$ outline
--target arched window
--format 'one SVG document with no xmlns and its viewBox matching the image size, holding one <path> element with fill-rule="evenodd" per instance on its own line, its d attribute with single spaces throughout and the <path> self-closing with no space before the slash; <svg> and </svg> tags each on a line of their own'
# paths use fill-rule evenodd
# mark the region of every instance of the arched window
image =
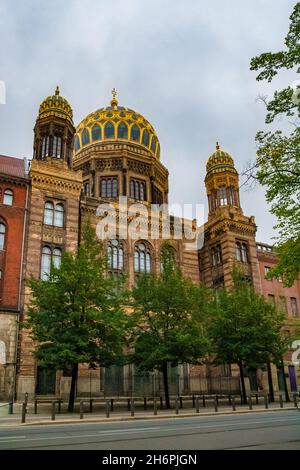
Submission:
<svg viewBox="0 0 300 470">
<path fill-rule="evenodd" d="M 131 127 L 131 134 L 130 138 L 132 141 L 139 142 L 140 140 L 140 131 L 139 127 L 135 124 Z"/>
<path fill-rule="evenodd" d="M 13 203 L 13 191 L 10 189 L 6 189 L 4 192 L 4 196 L 3 203 L 6 205 L 10 205 L 10 207 Z"/>
<path fill-rule="evenodd" d="M 154 154 L 155 153 L 156 147 L 156 140 L 155 136 L 152 137 L 151 150 Z"/>
<path fill-rule="evenodd" d="M 140 242 L 135 245 L 134 260 L 134 269 L 135 273 L 145 273 L 147 274 L 151 272 L 151 255 L 150 250 L 145 244 L 145 243 Z"/>
<path fill-rule="evenodd" d="M 221 245 L 217 244 L 219 245 L 217 245 L 211 249 L 211 253 L 212 265 L 215 266 L 219 265 L 222 263 L 221 246 Z"/>
<path fill-rule="evenodd" d="M 111 273 L 113 272 L 115 273 L 122 272 L 124 268 L 124 249 L 123 244 L 121 241 L 117 240 L 110 240 L 108 243 L 107 249 L 108 261 L 108 267 Z"/>
<path fill-rule="evenodd" d="M 100 191 L 101 197 L 110 198 L 114 198 L 118 196 L 118 181 L 117 177 L 112 177 L 108 178 L 101 178 L 100 187 Z"/>
<path fill-rule="evenodd" d="M 106 123 L 104 131 L 105 139 L 114 139 L 115 135 L 115 130 L 114 126 L 111 122 L 107 122 L 109 123 Z"/>
<path fill-rule="evenodd" d="M 61 156 L 61 149 L 62 145 L 61 144 L 62 140 L 61 137 L 57 136 L 54 136 L 53 139 L 53 145 L 52 156 L 56 158 L 60 158 Z"/>
<path fill-rule="evenodd" d="M 0 250 L 3 251 L 5 247 L 5 241 L 6 229 L 6 225 L 2 222 L 0 222 Z"/>
<path fill-rule="evenodd" d="M 90 139 L 88 130 L 86 129 L 84 129 L 82 133 L 82 145 L 86 145 L 90 143 Z"/>
<path fill-rule="evenodd" d="M 80 141 L 78 136 L 76 134 L 75 138 L 74 143 L 75 150 L 79 150 L 80 148 Z"/>
<path fill-rule="evenodd" d="M 236 260 L 240 262 L 242 261 L 241 247 L 241 243 L 240 242 L 236 242 Z"/>
<path fill-rule="evenodd" d="M 128 139 L 128 127 L 125 123 L 121 122 L 118 127 L 118 138 L 123 139 Z"/>
<path fill-rule="evenodd" d="M 60 204 L 56 204 L 55 208 L 54 217 L 54 226 L 61 227 L 63 227 L 64 223 L 64 208 L 63 204 L 59 203 Z"/>
<path fill-rule="evenodd" d="M 48 202 L 45 203 L 44 214 L 44 224 L 51 225 L 53 225 L 54 211 L 54 207 L 53 203 L 48 201 Z"/>
<path fill-rule="evenodd" d="M 130 182 L 130 197 L 137 200 L 142 200 L 142 201 L 146 200 L 146 186 L 145 182 L 137 180 L 131 179 Z"/>
<path fill-rule="evenodd" d="M 47 280 L 50 273 L 51 261 L 51 250 L 48 246 L 44 246 L 42 250 L 41 269 L 41 279 L 43 280 Z"/>
<path fill-rule="evenodd" d="M 229 187 L 228 189 L 229 195 L 229 204 L 233 206 L 234 204 L 235 206 L 235 196 L 234 191 L 235 191 L 233 187 Z"/>
<path fill-rule="evenodd" d="M 92 129 L 92 140 L 95 141 L 102 139 L 101 138 L 101 127 L 100 129 L 99 125 L 95 125 Z"/>
<path fill-rule="evenodd" d="M 58 268 L 60 266 L 61 262 L 61 260 L 62 252 L 60 248 L 54 248 L 53 251 L 52 259 L 54 267 Z"/>
<path fill-rule="evenodd" d="M 142 140 L 142 144 L 148 147 L 149 145 L 150 138 L 149 133 L 147 130 L 144 130 Z"/>
<path fill-rule="evenodd" d="M 247 263 L 248 263 L 248 249 L 246 244 L 244 243 L 242 243 L 241 246 L 241 252 L 242 262 Z"/>
<path fill-rule="evenodd" d="M 42 139 L 42 158 L 49 156 L 49 136 L 44 136 Z"/>
<path fill-rule="evenodd" d="M 227 187 L 223 186 L 219 188 L 219 195 L 220 205 L 222 206 L 227 205 L 227 195 L 226 188 Z"/>
</svg>

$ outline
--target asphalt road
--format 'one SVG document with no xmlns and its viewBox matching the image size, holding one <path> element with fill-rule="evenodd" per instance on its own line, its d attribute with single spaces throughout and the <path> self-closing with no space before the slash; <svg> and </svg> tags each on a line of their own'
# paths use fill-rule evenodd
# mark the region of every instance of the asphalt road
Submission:
<svg viewBox="0 0 300 470">
<path fill-rule="evenodd" d="M 142 420 L 92 424 L 86 423 L 79 424 L 12 427 L 0 428 L 0 449 L 81 449 L 139 450 L 154 450 L 163 449 L 167 450 L 242 449 L 274 449 L 283 450 L 300 449 L 300 411 L 270 412 L 228 415 L 199 416 L 187 418 L 152 420 Z"/>
</svg>

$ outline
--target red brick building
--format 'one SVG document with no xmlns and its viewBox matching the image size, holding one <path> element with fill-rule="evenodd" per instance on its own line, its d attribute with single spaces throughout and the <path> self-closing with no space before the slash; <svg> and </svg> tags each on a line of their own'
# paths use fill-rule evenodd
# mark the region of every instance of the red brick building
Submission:
<svg viewBox="0 0 300 470">
<path fill-rule="evenodd" d="M 25 245 L 27 203 L 28 199 L 29 183 L 25 170 L 25 165 L 23 160 L 16 158 L 0 155 L 0 397 L 10 395 L 14 388 L 16 368 L 16 355 L 19 318 L 22 306 L 21 296 L 22 292 L 23 270 L 23 261 Z"/>
</svg>

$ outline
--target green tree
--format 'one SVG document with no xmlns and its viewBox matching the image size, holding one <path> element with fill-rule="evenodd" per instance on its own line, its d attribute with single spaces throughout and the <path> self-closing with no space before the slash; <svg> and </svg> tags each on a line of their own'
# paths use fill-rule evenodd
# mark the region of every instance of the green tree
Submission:
<svg viewBox="0 0 300 470">
<path fill-rule="evenodd" d="M 205 320 L 207 305 L 208 293 L 203 287 L 194 284 L 183 276 L 180 270 L 176 265 L 171 251 L 165 246 L 162 255 L 162 269 L 160 274 L 143 275 L 137 279 L 136 287 L 132 291 L 132 306 L 133 312 L 130 319 L 131 340 L 135 350 L 130 359 L 140 370 L 147 371 L 160 370 L 163 375 L 166 407 L 170 408 L 168 376 L 168 364 L 176 366 L 180 363 L 198 363 L 207 355 L 209 348 L 209 342 L 205 330 Z"/>
<path fill-rule="evenodd" d="M 93 229 L 88 223 L 83 230 L 82 241 L 75 254 L 67 253 L 63 254 L 60 267 L 51 266 L 50 274 L 47 280 L 29 279 L 29 285 L 32 292 L 28 315 L 23 327 L 31 330 L 31 336 L 36 343 L 35 354 L 40 365 L 60 369 L 72 365 L 72 377 L 68 410 L 72 412 L 74 408 L 75 390 L 78 374 L 78 364 L 87 363 L 92 367 L 98 365 L 107 366 L 115 362 L 121 356 L 123 347 L 123 332 L 125 316 L 120 306 L 121 298 L 117 293 L 116 281 L 107 275 L 107 261 L 102 243 L 98 240 Z"/>
<path fill-rule="evenodd" d="M 266 197 L 271 206 L 271 212 L 279 219 L 276 227 L 280 233 L 277 241 L 277 249 L 279 261 L 277 266 L 270 271 L 270 277 L 281 277 L 286 285 L 291 286 L 297 277 L 300 270 L 300 176 L 300 131 L 299 127 L 300 107 L 300 87 L 293 87 L 289 86 L 281 91 L 275 91 L 273 99 L 268 102 L 265 100 L 267 110 L 266 123 L 272 123 L 277 116 L 285 116 L 294 119 L 294 129 L 289 136 L 284 135 L 282 131 L 270 132 L 258 132 L 256 139 L 258 148 L 256 163 L 246 171 L 247 177 L 257 179 L 266 189 Z M 267 52 L 251 60 L 251 70 L 260 71 L 257 77 L 257 81 L 264 80 L 271 82 L 281 69 L 291 69 L 297 66 L 296 73 L 300 73 L 300 2 L 297 2 L 290 17 L 290 28 L 285 40 L 285 50 L 275 53 Z"/>
<path fill-rule="evenodd" d="M 256 369 L 271 362 L 278 363 L 287 348 L 288 340 L 282 333 L 284 315 L 276 309 L 274 305 L 266 301 L 264 297 L 256 292 L 252 286 L 246 281 L 236 269 L 233 273 L 233 287 L 227 290 L 223 289 L 217 291 L 214 314 L 209 324 L 209 333 L 212 345 L 213 360 L 214 364 L 233 363 L 239 365 L 243 400 L 246 404 L 246 394 L 244 376 L 244 367 Z"/>
</svg>

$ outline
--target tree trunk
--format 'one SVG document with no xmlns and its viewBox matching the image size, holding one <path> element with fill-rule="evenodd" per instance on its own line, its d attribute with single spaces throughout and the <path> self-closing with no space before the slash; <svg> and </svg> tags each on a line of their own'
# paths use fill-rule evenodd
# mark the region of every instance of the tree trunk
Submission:
<svg viewBox="0 0 300 470">
<path fill-rule="evenodd" d="M 167 363 L 165 363 L 162 370 L 163 376 L 164 385 L 165 395 L 166 408 L 169 409 L 170 409 L 169 389 L 168 384 L 168 370 Z"/>
<path fill-rule="evenodd" d="M 271 365 L 268 361 L 267 365 L 268 381 L 269 387 L 270 401 L 273 402 L 274 402 L 274 392 L 272 376 L 271 369 Z"/>
<path fill-rule="evenodd" d="M 240 371 L 240 376 L 242 392 L 242 402 L 243 404 L 247 404 L 247 399 L 246 395 L 245 382 L 244 378 L 243 363 L 241 362 L 238 363 Z"/>
<path fill-rule="evenodd" d="M 68 408 L 68 412 L 72 412 L 74 411 L 74 407 L 75 393 L 77 380 L 78 374 L 78 364 L 73 364 L 72 373 L 71 385 L 69 399 Z"/>
</svg>

